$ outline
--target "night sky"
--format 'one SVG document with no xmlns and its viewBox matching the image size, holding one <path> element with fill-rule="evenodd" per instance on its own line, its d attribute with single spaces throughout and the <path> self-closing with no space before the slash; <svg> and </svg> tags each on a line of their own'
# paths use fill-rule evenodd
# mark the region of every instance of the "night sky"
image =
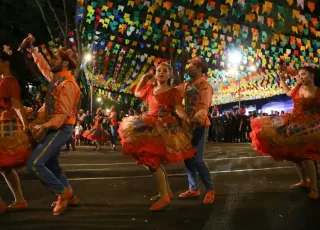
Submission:
<svg viewBox="0 0 320 230">
<path fill-rule="evenodd" d="M 7 44 L 12 46 L 12 48 L 19 45 L 22 39 L 26 37 L 28 33 L 32 33 L 36 38 L 36 44 L 46 43 L 51 40 L 40 12 L 35 0 L 30 0 L 26 1 L 22 0 L 0 0 L 0 45 Z M 57 22 L 56 22 L 53 14 L 48 5 L 47 0 L 38 0 L 43 7 L 49 26 L 52 31 L 53 37 L 59 37 L 60 33 Z M 74 22 L 74 14 L 77 0 L 66 0 L 67 8 L 67 16 L 68 14 L 70 28 L 73 28 Z M 62 23 L 64 24 L 63 1 L 61 0 L 50 0 L 51 4 L 55 10 Z"/>
</svg>

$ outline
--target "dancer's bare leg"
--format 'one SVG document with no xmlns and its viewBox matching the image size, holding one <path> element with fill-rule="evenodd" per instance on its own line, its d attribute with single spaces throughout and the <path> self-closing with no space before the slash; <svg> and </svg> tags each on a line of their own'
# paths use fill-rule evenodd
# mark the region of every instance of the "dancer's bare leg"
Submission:
<svg viewBox="0 0 320 230">
<path fill-rule="evenodd" d="M 101 148 L 101 147 L 97 141 L 94 141 L 94 142 L 96 146 L 97 147 L 93 150 L 100 150 Z"/>
<path fill-rule="evenodd" d="M 160 165 L 159 168 L 161 168 L 165 175 L 166 181 L 166 189 L 168 194 L 170 198 L 173 198 L 172 190 L 171 190 L 168 178 L 168 176 L 166 172 L 166 171 L 162 165 Z M 155 196 L 150 198 L 150 200 L 156 201 L 157 200 L 161 197 L 159 193 L 158 195 Z"/>
<path fill-rule="evenodd" d="M 170 194 L 172 193 L 172 190 L 171 190 L 169 182 L 167 173 L 163 166 L 161 164 L 160 167 L 163 171 L 165 175 L 166 181 L 166 185 L 167 193 Z"/>
<path fill-rule="evenodd" d="M 157 184 L 159 193 L 160 193 L 160 197 L 167 197 L 168 195 L 167 187 L 166 182 L 166 175 L 162 168 L 160 167 L 153 173 L 156 179 Z"/>
<path fill-rule="evenodd" d="M 297 171 L 300 178 L 300 181 L 297 183 L 290 186 L 290 188 L 296 188 L 309 187 L 309 181 L 307 179 L 305 168 L 304 164 L 301 162 L 296 162 L 298 163 L 294 163 L 294 165 L 296 169 L 296 171 Z"/>
<path fill-rule="evenodd" d="M 310 178 L 310 192 L 308 196 L 313 199 L 318 199 L 319 197 L 319 192 L 317 184 L 317 172 L 315 164 L 313 160 L 307 159 L 308 160 L 304 160 L 303 163 L 304 164 L 307 176 Z"/>
<path fill-rule="evenodd" d="M 166 207 L 170 204 L 170 199 L 168 195 L 167 186 L 167 181 L 166 174 L 163 168 L 162 167 L 158 167 L 156 171 L 153 171 L 153 174 L 155 178 L 157 183 L 160 196 L 160 198 L 157 202 L 152 205 L 150 209 L 151 211 L 155 211 L 160 210 Z"/>
<path fill-rule="evenodd" d="M 7 169 L 6 169 L 2 172 L 1 172 L 5 179 L 10 189 L 14 196 L 15 200 L 16 203 L 25 202 L 25 200 L 22 192 L 20 180 L 18 175 L 14 169 L 9 168 Z"/>
</svg>

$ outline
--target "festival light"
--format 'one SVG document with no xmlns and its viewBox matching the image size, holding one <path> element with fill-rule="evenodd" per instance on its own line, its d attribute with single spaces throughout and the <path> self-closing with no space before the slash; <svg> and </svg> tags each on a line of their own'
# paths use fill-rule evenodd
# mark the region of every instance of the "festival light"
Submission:
<svg viewBox="0 0 320 230">
<path fill-rule="evenodd" d="M 249 67 L 249 70 L 253 72 L 255 72 L 257 70 L 256 66 L 253 65 Z"/>
<path fill-rule="evenodd" d="M 231 51 L 228 57 L 228 60 L 230 64 L 238 66 L 242 60 L 242 56 L 241 52 L 237 50 L 232 50 L 234 51 Z"/>
<path fill-rule="evenodd" d="M 237 69 L 233 68 L 232 68 L 228 70 L 227 74 L 230 76 L 234 76 L 238 74 L 238 73 Z"/>
<path fill-rule="evenodd" d="M 92 59 L 92 55 L 89 53 L 87 53 L 87 55 L 86 53 L 84 57 L 85 61 L 90 62 Z"/>
<path fill-rule="evenodd" d="M 98 97 L 96 98 L 97 102 L 101 102 L 102 100 L 102 98 L 100 97 Z"/>
</svg>

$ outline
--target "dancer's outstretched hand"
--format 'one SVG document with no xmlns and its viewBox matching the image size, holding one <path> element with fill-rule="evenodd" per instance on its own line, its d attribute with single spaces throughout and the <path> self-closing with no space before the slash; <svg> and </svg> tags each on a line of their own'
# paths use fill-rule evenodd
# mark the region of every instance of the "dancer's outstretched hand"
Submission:
<svg viewBox="0 0 320 230">
<path fill-rule="evenodd" d="M 286 73 L 284 71 L 280 71 L 279 76 L 280 80 L 285 81 L 285 77 Z"/>
<path fill-rule="evenodd" d="M 28 34 L 28 36 L 23 40 L 18 49 L 18 51 L 22 52 L 23 51 L 27 48 L 31 48 L 30 47 L 35 40 L 34 36 L 32 34 Z"/>
</svg>

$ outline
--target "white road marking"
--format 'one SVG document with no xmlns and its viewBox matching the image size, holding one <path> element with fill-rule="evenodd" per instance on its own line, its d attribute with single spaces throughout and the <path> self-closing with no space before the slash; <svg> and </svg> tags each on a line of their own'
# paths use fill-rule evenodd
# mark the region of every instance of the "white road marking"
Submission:
<svg viewBox="0 0 320 230">
<path fill-rule="evenodd" d="M 204 161 L 212 161 L 227 160 L 236 160 L 240 159 L 238 160 L 244 159 L 248 159 L 263 158 L 272 158 L 269 156 L 254 156 L 252 157 L 242 157 L 226 158 L 222 158 L 208 159 L 204 159 Z"/>
<path fill-rule="evenodd" d="M 106 166 L 121 165 L 136 165 L 136 163 L 109 163 L 101 164 L 97 163 L 99 164 L 60 164 L 60 166 Z"/>
<path fill-rule="evenodd" d="M 268 168 L 250 169 L 233 170 L 227 171 L 210 171 L 210 174 L 231 173 L 245 172 L 258 171 L 266 171 L 270 170 L 287 169 L 292 169 L 295 167 L 293 166 L 285 166 L 283 167 L 276 167 Z M 92 180 L 103 180 L 122 179 L 127 179 L 144 178 L 148 178 L 152 176 L 150 175 L 144 175 L 142 176 L 135 176 L 117 177 L 103 177 L 85 178 L 73 178 L 67 179 L 71 181 Z M 182 173 L 180 174 L 168 174 L 169 177 L 173 177 L 184 176 L 188 175 L 186 173 Z"/>
<path fill-rule="evenodd" d="M 106 166 L 123 165 L 136 165 L 136 163 L 108 163 L 102 164 L 96 163 L 98 164 L 59 164 L 62 166 Z M 203 160 L 205 161 L 213 161 L 230 160 L 235 160 L 248 159 L 265 158 L 271 158 L 268 156 L 258 156 L 256 157 L 244 157 L 226 158 L 217 158 L 213 159 L 207 158 Z"/>
</svg>

